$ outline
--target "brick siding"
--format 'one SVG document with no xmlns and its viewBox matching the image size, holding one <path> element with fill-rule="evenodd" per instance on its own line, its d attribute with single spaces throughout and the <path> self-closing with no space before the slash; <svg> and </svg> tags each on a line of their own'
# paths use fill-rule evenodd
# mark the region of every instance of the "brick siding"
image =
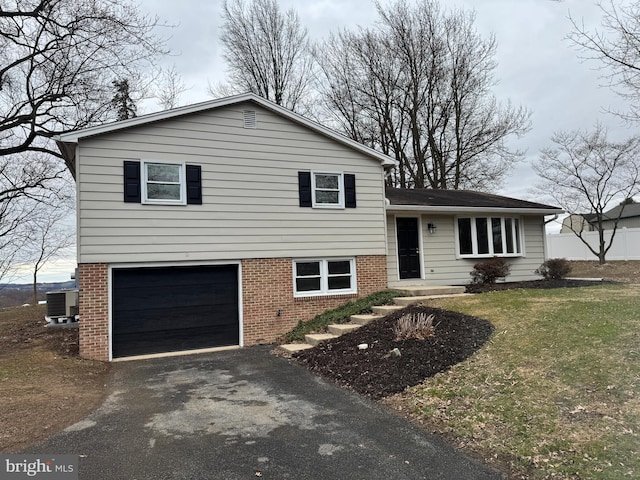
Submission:
<svg viewBox="0 0 640 480">
<path fill-rule="evenodd" d="M 108 265 L 103 263 L 97 264 L 79 264 L 79 310 L 80 320 L 79 325 L 80 355 L 85 358 L 97 360 L 109 361 L 108 320 L 109 316 L 108 309 Z"/>
<path fill-rule="evenodd" d="M 250 259 L 242 260 L 242 280 L 244 345 L 271 343 L 295 326 L 301 320 L 309 320 L 321 312 L 341 305 L 355 299 L 386 288 L 387 284 L 386 259 L 384 255 L 356 257 L 356 265 L 358 290 L 358 294 L 299 298 L 293 298 L 293 261 L 289 258 Z M 108 264 L 79 264 L 80 293 L 79 307 L 80 319 L 80 354 L 85 358 L 109 361 L 108 317 Z"/>
<path fill-rule="evenodd" d="M 293 298 L 293 259 L 267 258 L 242 260 L 244 345 L 271 343 L 297 325 L 300 320 L 306 321 L 328 309 L 334 308 L 357 298 L 385 289 L 387 285 L 386 256 L 356 256 L 358 293 L 353 295 L 341 295 L 299 298 Z"/>
</svg>

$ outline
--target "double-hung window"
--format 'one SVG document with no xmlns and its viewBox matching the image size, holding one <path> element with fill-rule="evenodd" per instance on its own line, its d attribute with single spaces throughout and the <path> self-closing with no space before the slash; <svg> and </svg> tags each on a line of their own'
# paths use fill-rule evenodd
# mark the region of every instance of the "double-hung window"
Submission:
<svg viewBox="0 0 640 480">
<path fill-rule="evenodd" d="M 352 258 L 348 259 L 299 260 L 294 261 L 294 296 L 308 296 L 323 295 L 356 293 L 357 289 L 356 287 L 355 260 Z"/>
<path fill-rule="evenodd" d="M 171 163 L 156 161 L 142 161 L 142 203 L 178 204 L 182 205 L 186 204 L 185 170 L 185 163 Z"/>
<path fill-rule="evenodd" d="M 311 176 L 312 184 L 312 193 L 313 207 L 332 208 L 344 208 L 344 185 L 342 173 L 325 173 L 313 172 Z"/>
<path fill-rule="evenodd" d="M 523 252 L 521 240 L 521 222 L 519 218 L 513 217 L 458 217 L 456 225 L 457 235 L 456 242 L 457 252 L 460 257 L 518 256 L 522 256 Z"/>
</svg>

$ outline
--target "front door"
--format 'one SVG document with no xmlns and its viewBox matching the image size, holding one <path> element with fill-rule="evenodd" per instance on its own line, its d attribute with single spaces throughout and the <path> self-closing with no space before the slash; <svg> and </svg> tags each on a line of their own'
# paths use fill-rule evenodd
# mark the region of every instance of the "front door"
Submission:
<svg viewBox="0 0 640 480">
<path fill-rule="evenodd" d="M 420 278 L 420 256 L 419 241 L 418 218 L 408 218 L 396 217 L 397 238 L 397 242 L 400 279 Z"/>
</svg>

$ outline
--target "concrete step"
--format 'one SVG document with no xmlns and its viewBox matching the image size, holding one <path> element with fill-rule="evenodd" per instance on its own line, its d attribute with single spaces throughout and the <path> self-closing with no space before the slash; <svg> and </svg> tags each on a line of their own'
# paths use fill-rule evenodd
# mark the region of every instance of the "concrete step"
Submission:
<svg viewBox="0 0 640 480">
<path fill-rule="evenodd" d="M 403 292 L 410 296 L 427 296 L 440 295 L 457 294 L 461 294 L 465 292 L 465 286 L 406 286 L 408 287 L 397 288 L 396 290 Z"/>
<path fill-rule="evenodd" d="M 382 318 L 382 316 L 381 315 L 371 314 L 360 314 L 356 315 L 351 315 L 350 318 L 351 322 L 356 323 L 360 325 L 365 325 L 376 319 Z"/>
<path fill-rule="evenodd" d="M 286 344 L 280 345 L 280 348 L 285 351 L 289 353 L 293 353 L 304 350 L 312 348 L 314 346 L 306 343 L 296 343 L 294 344 Z"/>
<path fill-rule="evenodd" d="M 316 334 L 309 334 L 305 335 L 305 342 L 313 346 L 317 346 L 320 343 L 327 340 L 333 339 L 339 336 L 328 333 L 330 334 L 324 334 L 318 333 Z"/>
<path fill-rule="evenodd" d="M 404 297 L 397 297 L 393 300 L 396 305 L 401 306 L 407 306 L 435 299 L 446 298 L 450 298 L 470 296 L 473 294 L 461 293 L 458 294 L 453 294 L 431 295 L 420 296 Z"/>
<path fill-rule="evenodd" d="M 359 324 L 333 324 L 328 326 L 328 331 L 332 334 L 338 336 L 354 331 L 363 326 Z"/>
<path fill-rule="evenodd" d="M 383 316 L 387 315 L 403 308 L 405 308 L 404 307 L 397 305 L 384 305 L 382 306 L 375 306 L 371 307 L 372 312 L 375 314 Z"/>
</svg>

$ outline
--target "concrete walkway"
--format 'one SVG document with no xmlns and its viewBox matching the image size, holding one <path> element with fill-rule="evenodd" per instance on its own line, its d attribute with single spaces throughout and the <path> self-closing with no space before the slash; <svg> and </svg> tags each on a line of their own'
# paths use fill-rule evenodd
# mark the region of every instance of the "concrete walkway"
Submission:
<svg viewBox="0 0 640 480">
<path fill-rule="evenodd" d="M 239 350 L 114 364 L 115 375 L 111 393 L 102 406 L 90 416 L 25 453 L 80 454 L 79 479 L 128 479 L 132 480 L 189 479 L 332 479 L 496 479 L 500 476 L 375 404 L 325 382 L 287 360 L 269 355 L 269 347 L 254 347 Z"/>
</svg>

